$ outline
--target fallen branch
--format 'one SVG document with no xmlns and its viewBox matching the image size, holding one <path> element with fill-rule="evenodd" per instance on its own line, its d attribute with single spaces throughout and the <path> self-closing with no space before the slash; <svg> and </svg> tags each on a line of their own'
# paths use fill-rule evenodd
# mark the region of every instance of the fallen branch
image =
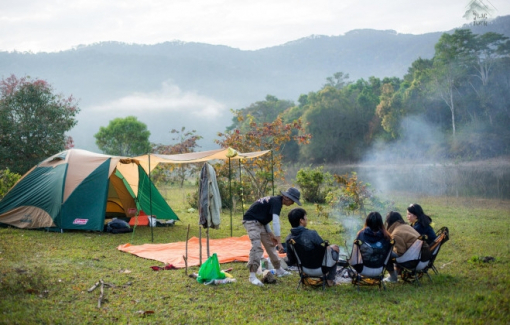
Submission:
<svg viewBox="0 0 510 325">
<path fill-rule="evenodd" d="M 100 294 L 98 301 L 98 308 L 101 308 L 101 304 L 103 299 L 104 291 L 104 283 L 102 279 L 101 278 L 100 283 L 101 283 Z"/>
<path fill-rule="evenodd" d="M 98 301 L 98 308 L 100 308 L 103 301 L 104 293 L 104 287 L 114 287 L 114 285 L 106 283 L 101 279 L 99 281 L 95 283 L 92 287 L 88 289 L 88 292 L 92 292 L 93 291 L 98 287 L 100 286 L 100 295 Z"/>
<path fill-rule="evenodd" d="M 452 261 L 449 262 L 444 264 L 439 268 L 442 269 L 446 266 L 454 262 Z"/>
<path fill-rule="evenodd" d="M 92 292 L 94 290 L 99 286 L 100 282 L 99 281 L 95 283 L 92 287 L 88 289 L 88 292 Z"/>
</svg>

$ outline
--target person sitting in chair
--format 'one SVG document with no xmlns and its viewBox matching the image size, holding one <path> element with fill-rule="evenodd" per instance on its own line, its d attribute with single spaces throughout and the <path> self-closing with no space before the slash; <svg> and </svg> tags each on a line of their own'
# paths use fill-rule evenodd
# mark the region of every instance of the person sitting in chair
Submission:
<svg viewBox="0 0 510 325">
<path fill-rule="evenodd" d="M 291 232 L 287 237 L 285 241 L 288 248 L 290 239 L 292 239 L 298 244 L 304 247 L 305 250 L 312 252 L 318 247 L 323 245 L 324 241 L 315 230 L 307 229 L 307 215 L 306 210 L 299 208 L 295 208 L 289 212 L 288 219 L 292 227 Z M 332 287 L 335 283 L 336 271 L 336 264 L 328 269 L 326 280 L 327 278 L 327 285 Z M 338 245 L 330 245 L 326 247 L 331 250 L 331 255 L 334 260 L 337 261 L 339 257 L 339 249 Z M 288 265 L 295 265 L 297 262 L 294 255 L 287 250 L 287 255 Z"/>
<path fill-rule="evenodd" d="M 366 218 L 364 226 L 358 233 L 356 239 L 364 243 L 368 244 L 368 248 L 371 252 L 370 257 L 375 261 L 383 259 L 387 256 L 390 245 L 391 240 L 392 240 L 391 236 L 384 226 L 382 216 L 377 212 L 370 212 Z"/>
<path fill-rule="evenodd" d="M 414 228 L 409 225 L 405 223 L 400 213 L 392 211 L 391 210 L 386 217 L 385 223 L 388 230 L 395 242 L 392 253 L 390 262 L 388 264 L 387 268 L 389 275 L 384 281 L 393 282 L 398 282 L 397 273 L 394 267 L 392 260 L 397 257 L 402 256 L 414 243 L 420 236 L 420 235 Z"/>
<path fill-rule="evenodd" d="M 415 203 L 410 205 L 407 209 L 407 219 L 412 227 L 421 235 L 426 235 L 427 239 L 426 241 L 429 245 L 433 243 L 437 237 L 436 234 L 431 225 L 432 221 L 432 218 L 425 214 L 421 206 Z"/>
</svg>

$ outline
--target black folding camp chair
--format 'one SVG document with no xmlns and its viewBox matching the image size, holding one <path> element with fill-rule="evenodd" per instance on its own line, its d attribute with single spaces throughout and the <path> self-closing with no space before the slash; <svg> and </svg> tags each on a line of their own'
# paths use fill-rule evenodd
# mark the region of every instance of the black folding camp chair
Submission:
<svg viewBox="0 0 510 325">
<path fill-rule="evenodd" d="M 401 279 L 407 282 L 413 282 L 420 285 L 419 280 L 425 273 L 432 282 L 432 279 L 428 273 L 429 265 L 432 256 L 429 247 L 426 243 L 426 236 L 420 236 L 402 256 L 395 258 L 395 265 L 401 275 Z"/>
<path fill-rule="evenodd" d="M 435 274 L 439 273 L 437 269 L 434 265 L 435 260 L 443 244 L 447 242 L 449 239 L 449 230 L 447 227 L 443 227 L 437 231 L 436 234 L 437 236 L 435 240 L 430 246 L 431 256 L 428 267 L 429 268 L 433 270 Z"/>
<path fill-rule="evenodd" d="M 322 286 L 322 289 L 325 290 L 327 268 L 323 266 L 327 258 L 326 254 L 328 243 L 326 242 L 311 251 L 307 251 L 293 239 L 289 239 L 287 243 L 288 248 L 295 257 L 300 277 L 296 290 L 302 285 L 315 286 Z"/>
<path fill-rule="evenodd" d="M 385 290 L 386 288 L 383 280 L 385 271 L 395 242 L 391 240 L 390 244 L 382 247 L 375 247 L 367 243 L 360 240 L 355 240 L 353 246 L 351 255 L 348 261 L 349 265 L 347 268 L 347 272 L 352 279 L 352 283 L 356 286 L 358 290 L 361 285 L 378 285 L 379 289 L 383 288 Z"/>
</svg>

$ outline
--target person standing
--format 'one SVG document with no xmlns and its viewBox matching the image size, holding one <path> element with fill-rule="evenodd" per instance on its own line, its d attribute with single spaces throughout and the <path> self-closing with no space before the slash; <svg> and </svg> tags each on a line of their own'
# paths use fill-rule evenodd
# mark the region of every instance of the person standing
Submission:
<svg viewBox="0 0 510 325">
<path fill-rule="evenodd" d="M 282 254 L 284 251 L 281 241 L 280 214 L 283 205 L 290 206 L 295 203 L 301 205 L 299 200 L 300 194 L 298 189 L 292 187 L 285 191 L 281 191 L 282 195 L 265 197 L 259 199 L 253 203 L 243 216 L 243 224 L 247 232 L 251 242 L 251 246 L 247 267 L 250 271 L 249 282 L 255 285 L 262 286 L 264 285 L 256 276 L 257 269 L 259 268 L 261 259 L 263 255 L 262 245 L 263 245 L 276 271 L 276 275 L 280 277 L 290 275 L 290 273 L 281 268 L 280 261 L 277 254 L 276 249 Z M 273 222 L 273 231 L 268 223 Z"/>
</svg>

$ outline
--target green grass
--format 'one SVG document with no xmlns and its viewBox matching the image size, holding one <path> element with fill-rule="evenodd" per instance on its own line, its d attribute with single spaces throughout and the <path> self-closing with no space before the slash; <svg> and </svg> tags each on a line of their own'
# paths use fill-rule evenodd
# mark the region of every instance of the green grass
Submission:
<svg viewBox="0 0 510 325">
<path fill-rule="evenodd" d="M 247 283 L 248 272 L 244 263 L 223 264 L 222 268 L 233 267 L 232 275 L 237 279 L 236 283 L 218 286 L 205 286 L 186 276 L 183 269 L 154 272 L 149 267 L 163 263 L 137 257 L 117 250 L 117 246 L 125 243 L 138 244 L 150 243 L 152 236 L 149 228 L 137 228 L 134 235 L 79 232 L 56 233 L 8 228 L 0 229 L 0 324 L 210 324 L 254 323 L 331 324 L 508 324 L 510 320 L 510 262 L 510 201 L 455 198 L 406 197 L 401 194 L 394 198 L 400 212 L 404 212 L 408 203 L 417 202 L 434 218 L 435 227 L 448 226 L 452 235 L 435 262 L 441 274 L 432 276 L 433 283 L 424 277 L 421 287 L 403 283 L 391 284 L 386 291 L 380 291 L 375 287 L 365 287 L 358 291 L 351 285 L 339 285 L 324 291 L 308 288 L 296 290 L 298 275 L 281 279 L 275 284 L 259 288 Z M 190 236 L 198 236 L 198 214 L 186 212 L 185 196 L 177 188 L 162 191 L 181 219 L 174 227 L 153 229 L 154 243 L 185 241 L 188 223 L 191 227 Z M 316 229 L 323 238 L 335 243 L 342 243 L 341 224 L 333 219 L 316 219 L 312 205 L 305 206 L 312 221 L 310 228 Z M 211 238 L 222 238 L 230 236 L 229 211 L 224 211 L 221 230 L 211 230 Z M 104 289 L 104 301 L 101 308 L 96 307 L 100 290 L 86 291 L 100 279 L 113 286 Z M 236 212 L 233 218 L 233 236 L 245 235 L 241 222 L 241 212 Z M 487 263 L 483 262 L 484 256 L 493 256 L 495 261 Z M 289 224 L 283 221 L 283 233 L 289 233 Z M 286 215 L 290 209 L 285 207 L 281 215 Z M 189 272 L 197 272 L 199 268 L 193 267 Z M 147 310 L 155 313 L 144 316 Z"/>
</svg>

